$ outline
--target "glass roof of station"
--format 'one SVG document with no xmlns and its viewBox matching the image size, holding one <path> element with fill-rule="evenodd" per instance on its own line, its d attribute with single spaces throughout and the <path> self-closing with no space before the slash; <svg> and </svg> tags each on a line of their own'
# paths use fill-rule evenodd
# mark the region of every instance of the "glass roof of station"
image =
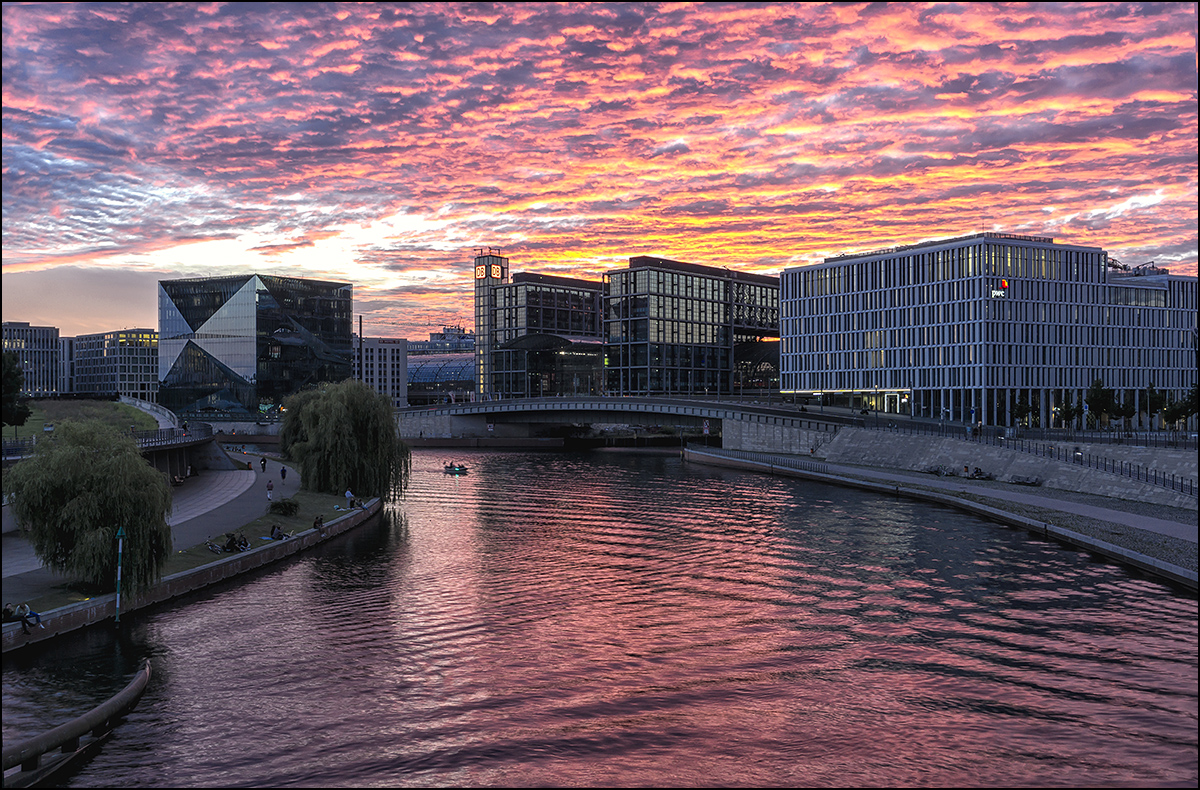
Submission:
<svg viewBox="0 0 1200 790">
<path fill-rule="evenodd" d="M 408 384 L 434 384 L 466 381 L 473 382 L 474 376 L 475 355 L 471 353 L 465 354 L 451 354 L 420 356 L 409 356 L 408 361 Z"/>
</svg>

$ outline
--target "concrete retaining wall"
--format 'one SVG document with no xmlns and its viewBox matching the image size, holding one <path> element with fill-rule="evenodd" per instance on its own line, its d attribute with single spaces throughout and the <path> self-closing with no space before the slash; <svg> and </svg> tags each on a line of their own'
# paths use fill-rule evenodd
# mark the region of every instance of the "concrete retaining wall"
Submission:
<svg viewBox="0 0 1200 790">
<path fill-rule="evenodd" d="M 348 531 L 368 521 L 379 513 L 383 505 L 379 498 L 368 502 L 366 509 L 347 514 L 327 523 L 321 532 L 309 529 L 287 540 L 275 541 L 257 548 L 230 556 L 200 567 L 165 577 L 151 589 L 142 593 L 122 595 L 121 612 L 127 614 L 192 592 L 293 555 Z M 44 629 L 34 627 L 29 635 L 23 634 L 19 623 L 4 624 L 2 647 L 3 652 L 113 619 L 116 614 L 116 594 L 108 594 L 86 601 L 41 613 Z"/>
<path fill-rule="evenodd" d="M 778 453 L 808 456 L 815 454 L 820 455 L 823 447 L 833 439 L 836 434 L 832 430 L 827 431 L 734 420 L 724 420 L 722 428 L 722 446 L 728 448 L 756 452 Z"/>
<path fill-rule="evenodd" d="M 397 413 L 397 424 L 399 435 L 406 440 L 410 438 L 439 439 L 474 438 L 484 439 L 531 438 L 531 428 L 529 424 L 492 422 L 492 431 L 488 429 L 488 417 L 484 415 L 471 415 L 457 416 L 423 413 Z"/>
<path fill-rule="evenodd" d="M 960 472 L 966 465 L 972 470 L 977 467 L 1001 481 L 1010 481 L 1015 477 L 1037 477 L 1045 487 L 1184 508 L 1197 509 L 1197 498 L 1122 476 L 998 446 L 966 441 L 962 439 L 892 433 L 846 427 L 817 452 L 816 456 L 830 462 L 923 472 L 940 465 Z M 1159 448 L 1129 447 L 1122 445 L 1094 445 L 1093 452 L 1115 460 L 1131 460 L 1167 473 L 1184 474 L 1188 468 L 1179 451 Z M 1125 451 L 1137 451 L 1135 460 L 1124 455 Z M 1194 476 L 1195 462 L 1193 457 L 1190 464 Z"/>
<path fill-rule="evenodd" d="M 785 467 L 746 459 L 723 457 L 717 454 L 688 448 L 684 458 L 689 462 L 768 473 L 814 480 L 870 491 L 880 494 L 935 502 L 976 514 L 997 522 L 1027 530 L 1037 535 L 1089 550 L 1099 555 L 1136 568 L 1158 578 L 1166 579 L 1193 591 L 1197 591 L 1197 573 L 1074 531 L 947 494 L 919 489 L 911 489 L 900 485 L 871 481 Z"/>
</svg>

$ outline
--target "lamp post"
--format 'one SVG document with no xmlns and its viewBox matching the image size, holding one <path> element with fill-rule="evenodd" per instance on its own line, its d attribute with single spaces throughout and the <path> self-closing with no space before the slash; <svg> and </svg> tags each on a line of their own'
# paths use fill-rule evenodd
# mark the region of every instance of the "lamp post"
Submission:
<svg viewBox="0 0 1200 790">
<path fill-rule="evenodd" d="M 122 524 L 118 529 L 117 533 L 118 545 L 118 552 L 116 574 L 116 608 L 115 623 L 119 625 L 120 613 L 121 591 L 122 564 L 123 552 L 123 541 L 126 533 Z"/>
</svg>

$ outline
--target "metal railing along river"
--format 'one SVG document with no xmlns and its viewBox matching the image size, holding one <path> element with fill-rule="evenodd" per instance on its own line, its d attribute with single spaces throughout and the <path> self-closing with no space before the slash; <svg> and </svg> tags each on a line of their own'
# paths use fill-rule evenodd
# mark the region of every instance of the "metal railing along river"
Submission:
<svg viewBox="0 0 1200 790">
<path fill-rule="evenodd" d="M 892 422 L 885 426 L 867 426 L 868 429 L 902 434 L 938 436 L 995 446 L 1114 474 L 1166 488 L 1192 496 L 1197 496 L 1198 486 L 1195 480 L 1138 464 L 1085 453 L 1071 446 L 1065 447 L 1060 444 L 1049 444 L 999 435 L 988 430 L 974 432 L 967 426 L 932 426 L 916 424 L 901 424 Z M 1069 446 L 1072 440 L 1070 436 L 1063 436 Z"/>
</svg>

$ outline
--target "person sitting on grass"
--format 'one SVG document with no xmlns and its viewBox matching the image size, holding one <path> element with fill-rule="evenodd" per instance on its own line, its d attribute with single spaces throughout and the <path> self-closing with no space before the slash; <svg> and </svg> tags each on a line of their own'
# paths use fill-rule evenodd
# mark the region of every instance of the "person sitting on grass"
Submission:
<svg viewBox="0 0 1200 790">
<path fill-rule="evenodd" d="M 278 524 L 272 525 L 271 535 L 270 535 L 273 540 L 283 540 L 291 536 L 281 529 Z"/>
</svg>

